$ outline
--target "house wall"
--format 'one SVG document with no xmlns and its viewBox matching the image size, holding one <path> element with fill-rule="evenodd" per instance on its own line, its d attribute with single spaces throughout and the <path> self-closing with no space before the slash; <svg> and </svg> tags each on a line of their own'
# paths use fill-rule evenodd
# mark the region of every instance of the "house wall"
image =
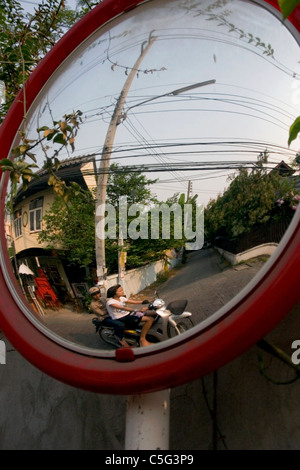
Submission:
<svg viewBox="0 0 300 470">
<path fill-rule="evenodd" d="M 22 236 L 15 239 L 15 248 L 16 254 L 23 250 L 36 247 L 43 248 L 43 244 L 37 241 L 38 236 L 39 232 L 30 232 L 29 217 L 29 205 L 32 200 L 42 196 L 44 197 L 42 212 L 43 217 L 45 213 L 49 209 L 54 199 L 54 194 L 51 189 L 47 189 L 29 197 L 25 199 L 14 208 L 15 210 L 22 209 Z M 27 216 L 24 214 L 27 213 Z"/>
<path fill-rule="evenodd" d="M 97 185 L 96 177 L 95 164 L 94 160 L 82 164 L 81 168 L 81 172 L 83 176 L 85 182 L 90 191 L 92 191 L 96 189 Z"/>
</svg>

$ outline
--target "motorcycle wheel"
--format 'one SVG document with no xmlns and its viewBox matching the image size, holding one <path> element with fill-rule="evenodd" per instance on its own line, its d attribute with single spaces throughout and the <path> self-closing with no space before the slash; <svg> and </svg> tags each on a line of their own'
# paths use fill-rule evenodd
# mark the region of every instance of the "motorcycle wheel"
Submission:
<svg viewBox="0 0 300 470">
<path fill-rule="evenodd" d="M 121 343 L 120 342 L 111 329 L 107 328 L 100 328 L 99 333 L 99 335 L 104 342 L 113 346 L 116 348 L 120 348 L 121 347 Z"/>
<path fill-rule="evenodd" d="M 168 323 L 168 334 L 169 338 L 171 338 L 177 336 L 182 333 L 189 330 L 190 329 L 194 326 L 193 322 L 190 317 L 186 317 L 184 318 L 180 318 L 178 322 L 176 323 L 177 329 Z M 179 332 L 177 330 L 178 328 Z"/>
</svg>

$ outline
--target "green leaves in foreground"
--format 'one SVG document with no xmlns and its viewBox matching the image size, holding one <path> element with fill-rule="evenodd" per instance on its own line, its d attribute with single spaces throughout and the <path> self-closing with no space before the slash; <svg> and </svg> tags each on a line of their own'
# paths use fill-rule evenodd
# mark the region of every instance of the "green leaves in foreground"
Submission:
<svg viewBox="0 0 300 470">
<path fill-rule="evenodd" d="M 288 17 L 299 4 L 300 6 L 300 0 L 278 0 L 278 4 L 281 11 L 284 19 L 288 18 Z M 300 131 L 300 116 L 299 116 L 290 127 L 289 134 L 288 145 L 290 145 L 292 141 L 296 139 L 297 136 Z"/>
<path fill-rule="evenodd" d="M 300 4 L 299 0 L 278 0 L 278 4 L 281 11 L 283 15 L 284 19 L 288 17 L 297 6 L 298 5 Z"/>
<path fill-rule="evenodd" d="M 0 167 L 2 171 L 10 171 L 10 179 L 16 190 L 16 186 L 22 178 L 23 185 L 23 189 L 26 190 L 30 181 L 33 177 L 37 178 L 38 176 L 31 170 L 37 168 L 37 165 L 28 163 L 22 160 L 11 161 L 11 160 L 5 158 L 0 161 Z"/>
<path fill-rule="evenodd" d="M 296 139 L 300 130 L 300 117 L 299 115 L 291 126 L 290 125 L 289 134 L 288 145 L 290 145 L 292 141 Z"/>
</svg>

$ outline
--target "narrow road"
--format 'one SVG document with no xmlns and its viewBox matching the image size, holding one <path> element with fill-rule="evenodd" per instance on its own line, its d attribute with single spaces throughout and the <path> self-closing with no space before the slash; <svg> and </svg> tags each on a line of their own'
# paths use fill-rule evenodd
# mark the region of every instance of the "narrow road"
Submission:
<svg viewBox="0 0 300 470">
<path fill-rule="evenodd" d="M 255 275 L 263 265 L 264 261 L 257 259 L 247 263 L 234 267 L 223 262 L 221 256 L 212 248 L 189 253 L 187 263 L 180 268 L 175 276 L 170 278 L 167 282 L 158 289 L 158 295 L 167 302 L 178 299 L 188 299 L 187 310 L 193 313 L 194 323 L 198 323 L 214 313 L 222 307 L 238 293 Z"/>
<path fill-rule="evenodd" d="M 173 271 L 175 274 L 157 289 L 159 297 L 163 298 L 167 303 L 173 300 L 182 299 L 188 299 L 187 309 L 193 314 L 193 323 L 197 324 L 213 314 L 236 295 L 255 275 L 264 263 L 260 258 L 233 268 L 223 262 L 219 254 L 213 248 L 189 253 L 186 264 Z M 41 323 L 60 336 L 72 342 L 96 349 L 111 349 L 110 346 L 105 345 L 95 332 L 95 328 L 92 324 L 93 315 L 89 315 L 85 313 L 76 313 L 71 309 L 65 308 L 55 312 L 50 312 L 41 318 Z M 147 288 L 134 297 L 154 299 L 154 290 Z"/>
</svg>

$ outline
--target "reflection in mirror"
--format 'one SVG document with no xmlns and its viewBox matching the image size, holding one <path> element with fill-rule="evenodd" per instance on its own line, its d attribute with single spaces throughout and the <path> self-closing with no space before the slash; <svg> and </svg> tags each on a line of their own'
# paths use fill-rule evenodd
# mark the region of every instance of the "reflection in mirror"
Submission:
<svg viewBox="0 0 300 470">
<path fill-rule="evenodd" d="M 168 304 L 171 300 L 188 299 L 187 309 L 195 326 L 211 317 L 235 297 L 251 280 L 274 252 L 293 216 L 299 199 L 299 156 L 295 147 L 287 145 L 289 127 L 298 114 L 300 69 L 296 33 L 291 33 L 277 15 L 259 4 L 236 0 L 212 1 L 170 0 L 162 1 L 147 2 L 99 29 L 68 58 L 51 77 L 27 113 L 23 139 L 14 142 L 15 155 L 29 163 L 38 162 L 37 177 L 25 178 L 10 202 L 6 223 L 8 246 L 17 279 L 31 307 L 33 319 L 62 338 L 94 350 L 114 349 L 96 334 L 92 319 L 97 315 L 91 311 L 89 288 L 99 283 L 103 299 L 109 286 L 121 283 L 127 296 L 136 301 L 153 300 L 157 294 Z M 184 331 L 188 321 L 182 319 L 176 333 Z M 163 331 L 173 336 L 176 332 L 172 326 Z M 162 218 L 156 218 L 159 206 Z M 131 304 L 132 309 L 140 309 L 139 305 Z"/>
</svg>

